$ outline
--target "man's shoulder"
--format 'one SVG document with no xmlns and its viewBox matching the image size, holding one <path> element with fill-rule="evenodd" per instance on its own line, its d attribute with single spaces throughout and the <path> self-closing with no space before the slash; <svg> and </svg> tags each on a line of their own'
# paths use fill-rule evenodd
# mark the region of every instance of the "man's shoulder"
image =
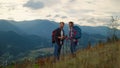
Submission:
<svg viewBox="0 0 120 68">
<path fill-rule="evenodd" d="M 53 31 L 58 32 L 61 30 L 58 28 L 57 28 Z"/>
<path fill-rule="evenodd" d="M 60 31 L 60 28 L 56 28 L 57 31 Z"/>
</svg>

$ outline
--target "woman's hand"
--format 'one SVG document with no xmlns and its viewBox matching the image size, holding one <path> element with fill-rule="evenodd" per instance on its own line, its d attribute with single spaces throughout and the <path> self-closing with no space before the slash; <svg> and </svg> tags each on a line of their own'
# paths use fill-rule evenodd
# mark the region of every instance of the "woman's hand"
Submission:
<svg viewBox="0 0 120 68">
<path fill-rule="evenodd" d="M 78 40 L 74 39 L 72 40 L 75 42 Z"/>
<path fill-rule="evenodd" d="M 65 39 L 65 36 L 59 36 L 61 37 L 57 37 L 62 40 Z"/>
</svg>

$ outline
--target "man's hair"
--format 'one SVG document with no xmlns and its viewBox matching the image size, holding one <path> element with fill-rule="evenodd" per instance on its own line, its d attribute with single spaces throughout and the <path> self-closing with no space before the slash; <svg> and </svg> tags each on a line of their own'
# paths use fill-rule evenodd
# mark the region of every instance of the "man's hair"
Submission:
<svg viewBox="0 0 120 68">
<path fill-rule="evenodd" d="M 64 24 L 64 22 L 60 22 L 60 24 Z"/>
<path fill-rule="evenodd" d="M 75 24 L 71 21 L 68 23 L 73 25 Z"/>
</svg>

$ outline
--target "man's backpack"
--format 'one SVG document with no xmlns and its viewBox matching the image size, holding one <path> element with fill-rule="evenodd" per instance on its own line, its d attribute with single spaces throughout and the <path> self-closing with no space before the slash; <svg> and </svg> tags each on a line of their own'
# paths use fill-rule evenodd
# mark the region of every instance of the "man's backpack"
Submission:
<svg viewBox="0 0 120 68">
<path fill-rule="evenodd" d="M 56 29 L 52 31 L 52 43 L 55 43 L 55 38 L 57 30 L 58 29 Z"/>
<path fill-rule="evenodd" d="M 78 26 L 74 26 L 73 28 L 75 31 L 75 39 L 80 39 L 81 37 L 81 30 Z"/>
</svg>

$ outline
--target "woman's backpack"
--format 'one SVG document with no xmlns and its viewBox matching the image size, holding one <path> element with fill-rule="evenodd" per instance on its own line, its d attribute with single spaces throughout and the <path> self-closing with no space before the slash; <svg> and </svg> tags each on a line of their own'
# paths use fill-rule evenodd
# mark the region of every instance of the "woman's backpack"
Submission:
<svg viewBox="0 0 120 68">
<path fill-rule="evenodd" d="M 74 35 L 75 39 L 80 39 L 81 37 L 81 30 L 78 26 L 74 26 L 73 28 L 75 31 L 75 37 Z"/>
</svg>

